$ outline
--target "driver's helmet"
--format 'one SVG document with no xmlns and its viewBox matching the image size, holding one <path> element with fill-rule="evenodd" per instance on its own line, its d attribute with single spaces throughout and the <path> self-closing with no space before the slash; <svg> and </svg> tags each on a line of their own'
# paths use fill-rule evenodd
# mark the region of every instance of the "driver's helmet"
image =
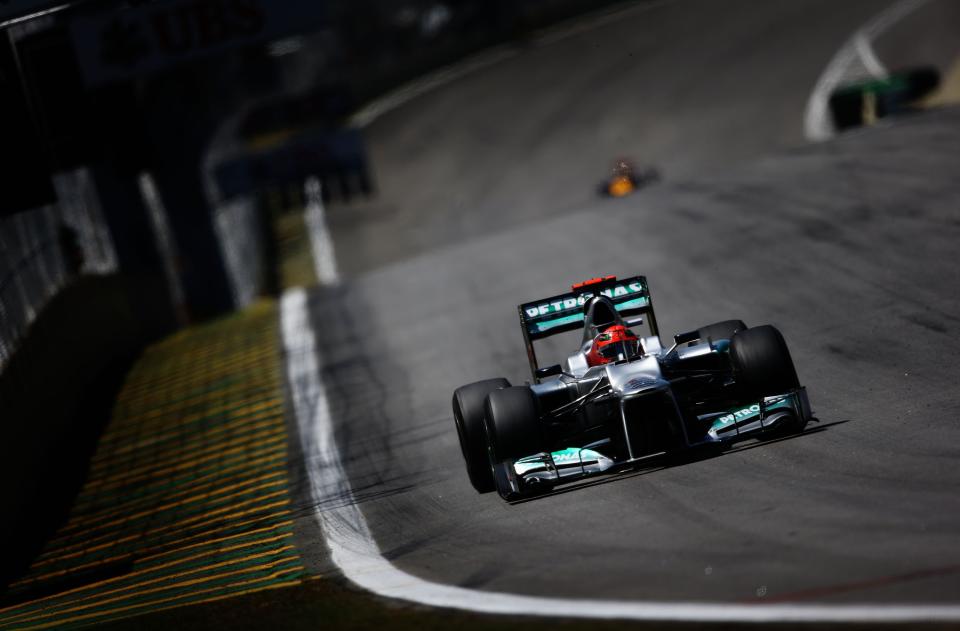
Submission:
<svg viewBox="0 0 960 631">
<path fill-rule="evenodd" d="M 632 162 L 624 158 L 619 158 L 615 163 L 613 170 L 613 177 L 623 177 L 632 178 L 635 170 Z"/>
<path fill-rule="evenodd" d="M 586 357 L 589 366 L 596 366 L 622 360 L 628 359 L 640 354 L 640 342 L 638 337 L 624 325 L 617 324 L 609 327 L 602 332 L 595 336 Z"/>
</svg>

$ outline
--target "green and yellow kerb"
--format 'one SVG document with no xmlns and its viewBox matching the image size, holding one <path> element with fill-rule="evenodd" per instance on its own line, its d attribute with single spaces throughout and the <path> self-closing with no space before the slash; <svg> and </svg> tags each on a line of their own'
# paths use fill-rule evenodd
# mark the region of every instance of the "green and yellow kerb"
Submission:
<svg viewBox="0 0 960 631">
<path fill-rule="evenodd" d="M 0 627 L 32 629 L 74 627 L 253 592 L 295 585 L 308 578 L 293 543 L 291 507 L 286 475 L 287 441 L 284 419 L 275 303 L 263 300 L 245 311 L 211 323 L 189 328 L 147 349 L 128 375 L 69 520 L 34 562 L 26 576 L 10 586 L 0 610 Z"/>
</svg>

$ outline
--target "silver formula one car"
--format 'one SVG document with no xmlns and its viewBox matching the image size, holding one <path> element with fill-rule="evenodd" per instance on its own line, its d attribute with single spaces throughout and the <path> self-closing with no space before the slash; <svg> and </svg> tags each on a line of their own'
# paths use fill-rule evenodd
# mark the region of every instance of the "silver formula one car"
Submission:
<svg viewBox="0 0 960 631">
<path fill-rule="evenodd" d="M 662 346 L 646 278 L 639 276 L 619 281 L 614 277 L 597 278 L 574 285 L 571 292 L 518 306 L 533 382 L 514 387 L 505 379 L 490 379 L 459 387 L 453 395 L 453 413 L 469 479 L 479 493 L 497 490 L 503 498 L 512 501 L 549 491 L 557 485 L 593 475 L 631 468 L 692 448 L 715 447 L 752 435 L 801 431 L 812 417 L 805 389 L 801 387 L 785 341 L 778 330 L 768 325 L 749 328 L 740 320 L 728 320 L 675 336 L 669 349 Z M 539 367 L 534 348 L 534 341 L 582 327 L 582 345 L 561 364 Z M 646 324 L 650 335 L 638 336 L 631 329 Z"/>
</svg>

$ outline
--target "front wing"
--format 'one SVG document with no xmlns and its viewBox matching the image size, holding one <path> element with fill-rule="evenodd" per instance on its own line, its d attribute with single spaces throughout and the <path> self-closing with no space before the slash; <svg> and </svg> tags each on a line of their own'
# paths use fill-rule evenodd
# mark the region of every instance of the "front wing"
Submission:
<svg viewBox="0 0 960 631">
<path fill-rule="evenodd" d="M 612 443 L 609 438 L 581 447 L 569 447 L 556 451 L 537 454 L 498 464 L 496 475 L 508 483 L 515 495 L 521 496 L 552 488 L 557 485 L 604 473 L 613 473 L 665 455 L 665 451 L 631 459 L 617 459 L 604 453 L 604 447 Z M 712 423 L 705 437 L 696 441 L 687 441 L 687 448 L 709 445 L 727 444 L 766 432 L 774 431 L 790 424 L 799 431 L 813 417 L 805 387 L 784 394 L 767 397 L 755 403 L 699 416 L 698 420 Z"/>
</svg>

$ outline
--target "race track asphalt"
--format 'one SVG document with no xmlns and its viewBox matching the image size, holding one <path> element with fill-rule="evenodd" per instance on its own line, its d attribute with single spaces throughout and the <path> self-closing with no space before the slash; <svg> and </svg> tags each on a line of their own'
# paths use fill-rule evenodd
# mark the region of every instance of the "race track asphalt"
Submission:
<svg viewBox="0 0 960 631">
<path fill-rule="evenodd" d="M 920 114 L 818 145 L 806 145 L 801 130 L 807 97 L 819 74 L 847 36 L 886 5 L 878 2 L 676 2 L 641 5 L 592 29 L 526 51 L 416 99 L 376 121 L 368 130 L 381 194 L 370 202 L 328 209 L 343 285 L 311 290 L 310 302 L 336 434 L 357 501 L 386 557 L 408 573 L 443 583 L 522 594 L 674 600 L 956 603 L 960 590 L 960 428 L 958 418 L 960 269 L 957 263 L 960 113 L 949 110 Z M 719 320 L 742 317 L 748 324 L 774 323 L 784 332 L 820 422 L 788 440 L 743 443 L 724 455 L 676 467 L 630 473 L 514 506 L 472 490 L 465 475 L 450 412 L 453 388 L 476 379 L 503 375 L 518 384 L 529 378 L 514 305 L 561 292 L 571 282 L 600 274 L 648 275 L 663 337 Z M 665 181 L 624 200 L 599 200 L 594 187 L 618 154 L 656 164 Z M 898 50 L 890 45 L 884 61 L 896 66 Z M 325 568 L 321 550 L 307 562 Z M 301 525 L 300 540 L 319 537 Z"/>
</svg>

